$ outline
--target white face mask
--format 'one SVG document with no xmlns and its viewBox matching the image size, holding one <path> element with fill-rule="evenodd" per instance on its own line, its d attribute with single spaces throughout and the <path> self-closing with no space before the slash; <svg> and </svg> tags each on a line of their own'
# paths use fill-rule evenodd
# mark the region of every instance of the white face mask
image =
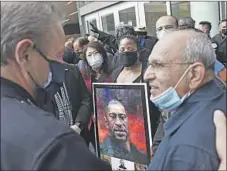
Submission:
<svg viewBox="0 0 227 171">
<path fill-rule="evenodd" d="M 87 59 L 88 63 L 91 67 L 93 70 L 97 70 L 98 69 L 102 66 L 103 62 L 103 58 L 101 54 L 99 53 L 98 53 L 94 55 L 92 53 L 91 57 L 88 57 Z"/>
</svg>

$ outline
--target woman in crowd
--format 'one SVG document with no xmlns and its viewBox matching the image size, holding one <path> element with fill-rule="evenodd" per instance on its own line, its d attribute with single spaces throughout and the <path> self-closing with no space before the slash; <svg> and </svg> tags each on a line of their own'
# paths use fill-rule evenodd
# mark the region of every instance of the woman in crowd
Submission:
<svg viewBox="0 0 227 171">
<path fill-rule="evenodd" d="M 143 80 L 143 70 L 146 68 L 142 68 L 142 64 L 140 61 L 138 56 L 139 52 L 138 53 L 139 45 L 136 37 L 132 35 L 126 35 L 121 38 L 119 42 L 119 59 L 121 62 L 122 66 L 114 70 L 111 76 L 113 82 L 122 83 L 135 83 L 142 82 Z"/>
<path fill-rule="evenodd" d="M 91 91 L 92 85 L 93 82 L 97 82 L 101 83 L 106 82 L 110 82 L 111 80 L 109 74 L 109 70 L 108 59 L 107 54 L 102 44 L 96 41 L 93 41 L 88 44 L 86 49 L 85 50 L 85 62 L 87 63 L 89 72 L 87 73 L 90 73 L 86 76 L 85 81 L 88 86 L 89 91 Z"/>
<path fill-rule="evenodd" d="M 139 54 L 139 46 L 138 41 L 136 37 L 132 35 L 127 35 L 120 38 L 119 43 L 119 50 L 118 48 L 119 53 L 119 57 L 123 66 L 121 66 L 113 71 L 111 75 L 112 82 L 119 83 L 138 83 L 143 82 L 143 75 L 146 69 L 146 68 L 139 59 L 144 57 L 140 55 Z M 156 131 L 157 126 L 157 122 L 160 116 L 160 113 L 153 103 L 149 101 L 149 106 L 151 122 L 152 137 L 153 137 Z M 150 96 L 148 90 L 148 97 Z"/>
<path fill-rule="evenodd" d="M 93 82 L 104 83 L 111 82 L 111 79 L 109 74 L 109 70 L 108 59 L 107 54 L 103 46 L 100 42 L 96 41 L 91 41 L 87 46 L 87 47 L 85 50 L 85 60 L 88 65 L 89 73 L 85 79 L 86 84 L 89 91 L 91 92 L 92 90 L 92 84 Z M 94 127 L 94 123 L 92 119 L 91 123 L 90 132 L 90 140 L 93 146 L 95 146 L 95 140 Z"/>
</svg>

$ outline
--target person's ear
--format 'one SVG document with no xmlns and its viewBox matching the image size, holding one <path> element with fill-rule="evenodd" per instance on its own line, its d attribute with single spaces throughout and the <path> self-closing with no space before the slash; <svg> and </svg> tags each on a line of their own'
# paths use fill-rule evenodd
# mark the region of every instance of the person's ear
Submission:
<svg viewBox="0 0 227 171">
<path fill-rule="evenodd" d="M 20 41 L 19 41 L 16 46 L 15 53 L 15 59 L 17 63 L 21 66 L 23 66 L 21 67 L 25 69 L 30 65 L 28 65 L 32 56 L 32 49 L 34 45 L 34 43 L 29 39 L 24 39 Z"/>
<path fill-rule="evenodd" d="M 192 65 L 188 75 L 189 81 L 189 88 L 192 90 L 194 90 L 198 88 L 202 83 L 205 76 L 205 71 L 206 71 L 205 67 L 202 63 L 198 62 L 196 63 L 195 63 Z"/>
</svg>

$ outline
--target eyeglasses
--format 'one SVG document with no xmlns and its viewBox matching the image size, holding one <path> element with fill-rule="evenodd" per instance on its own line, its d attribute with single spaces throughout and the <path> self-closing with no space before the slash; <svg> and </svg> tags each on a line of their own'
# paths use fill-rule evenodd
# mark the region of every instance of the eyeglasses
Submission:
<svg viewBox="0 0 227 171">
<path fill-rule="evenodd" d="M 165 62 L 160 62 L 152 61 L 154 62 L 149 62 L 148 61 L 147 66 L 153 68 L 151 69 L 159 70 L 165 68 L 166 66 L 173 65 L 189 65 L 194 63 L 191 62 L 187 62 L 183 63 L 179 62 L 180 63 L 173 62 L 163 63 Z"/>
</svg>

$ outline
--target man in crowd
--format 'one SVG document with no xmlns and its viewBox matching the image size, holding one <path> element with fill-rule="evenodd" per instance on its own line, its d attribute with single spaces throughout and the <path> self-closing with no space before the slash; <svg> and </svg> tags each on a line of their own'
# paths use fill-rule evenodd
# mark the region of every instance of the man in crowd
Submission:
<svg viewBox="0 0 227 171">
<path fill-rule="evenodd" d="M 60 71 L 64 74 L 64 70 L 59 62 L 56 62 L 63 52 L 65 36 L 61 24 L 63 18 L 59 9 L 54 5 L 48 2 L 1 2 L 1 170 L 94 170 L 111 170 L 110 166 L 90 152 L 82 138 L 65 124 L 60 123 L 52 114 L 44 111 L 36 106 L 37 88 L 44 88 L 53 83 L 53 76 Z"/>
<path fill-rule="evenodd" d="M 146 48 L 150 50 L 150 52 L 151 52 L 154 46 L 158 40 L 156 37 L 152 37 L 147 35 L 147 31 L 146 27 L 137 27 L 136 26 L 135 31 L 137 34 L 138 41 L 140 46 L 140 48 Z"/>
<path fill-rule="evenodd" d="M 75 51 L 74 53 L 73 45 L 73 42 L 71 41 L 67 41 L 65 44 L 63 59 L 64 61 L 70 64 L 77 64 L 79 60 L 78 56 L 77 58 Z"/>
<path fill-rule="evenodd" d="M 212 26 L 210 22 L 206 21 L 201 21 L 199 24 L 199 29 L 203 32 L 208 35 L 209 39 L 210 37 L 210 32 L 212 28 Z"/>
<path fill-rule="evenodd" d="M 106 110 L 106 114 L 104 118 L 106 123 L 106 127 L 107 127 L 109 131 L 109 135 L 100 146 L 100 151 L 105 154 L 111 156 L 128 160 L 134 161 L 139 163 L 146 164 L 148 163 L 146 155 L 138 150 L 136 147 L 129 139 L 128 117 L 125 108 L 122 104 L 122 103 L 116 100 L 111 100 L 108 104 Z"/>
<path fill-rule="evenodd" d="M 178 27 L 178 22 L 176 18 L 172 16 L 163 16 L 159 18 L 156 22 L 156 30 L 157 38 L 159 39 L 163 36 L 168 32 L 170 32 L 177 29 Z"/>
<path fill-rule="evenodd" d="M 216 50 L 217 58 L 218 60 L 226 66 L 227 66 L 227 19 L 223 19 L 225 20 L 220 21 L 219 28 L 219 32 L 216 36 L 212 38 L 212 42 L 216 44 L 217 46 Z"/>
<path fill-rule="evenodd" d="M 181 29 L 195 28 L 195 21 L 190 17 L 181 17 L 178 21 L 178 28 Z"/>
<path fill-rule="evenodd" d="M 204 34 L 193 29 L 181 30 L 166 34 L 155 46 L 149 58 L 149 66 L 145 74 L 144 79 L 148 81 L 151 88 L 151 101 L 161 110 L 168 112 L 170 115 L 165 124 L 164 131 L 165 137 L 159 146 L 148 169 L 155 170 L 217 170 L 220 162 L 216 152 L 215 143 L 215 129 L 213 125 L 213 113 L 215 109 L 219 109 L 226 113 L 226 86 L 215 76 L 214 67 L 216 60 L 216 56 L 212 47 L 210 39 Z"/>
</svg>

